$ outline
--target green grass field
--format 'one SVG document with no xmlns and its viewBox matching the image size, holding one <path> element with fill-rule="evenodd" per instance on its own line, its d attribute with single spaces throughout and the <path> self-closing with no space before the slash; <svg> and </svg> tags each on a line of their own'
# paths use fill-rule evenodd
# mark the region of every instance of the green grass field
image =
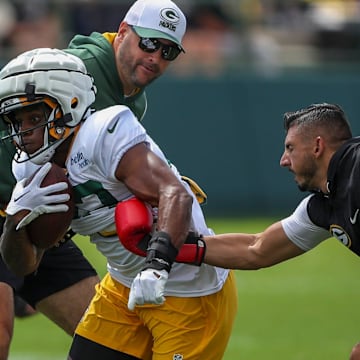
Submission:
<svg viewBox="0 0 360 360">
<path fill-rule="evenodd" d="M 236 271 L 238 290 L 239 309 L 230 342 L 224 360 L 346 360 L 353 344 L 360 340 L 360 314 L 358 307 L 360 296 L 360 281 L 357 277 L 360 267 L 360 259 L 346 249 L 335 240 L 331 239 L 310 253 L 271 268 L 254 271 Z M 16 319 L 14 338 L 9 360 L 64 360 L 71 341 L 69 337 L 40 314 L 28 319 Z M 209 219 L 208 224 L 217 232 L 258 232 L 271 223 L 272 219 L 249 220 L 245 219 L 229 220 L 221 220 Z M 102 275 L 105 269 L 105 261 L 85 239 L 77 239 L 78 244 Z"/>
</svg>

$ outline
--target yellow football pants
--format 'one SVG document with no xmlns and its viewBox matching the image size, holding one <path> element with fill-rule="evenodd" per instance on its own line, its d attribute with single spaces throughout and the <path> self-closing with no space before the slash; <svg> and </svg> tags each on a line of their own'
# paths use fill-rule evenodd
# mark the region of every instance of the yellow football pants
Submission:
<svg viewBox="0 0 360 360">
<path fill-rule="evenodd" d="M 144 360 L 170 360 L 174 359 L 195 360 L 203 359 L 210 360 L 221 360 L 230 337 L 237 310 L 237 294 L 234 275 L 231 271 L 229 276 L 221 291 L 211 295 L 199 297 L 167 297 L 163 305 L 149 305 L 137 307 L 134 312 L 128 310 L 127 303 L 130 289 L 115 281 L 108 273 L 96 288 L 96 294 L 76 330 L 77 334 L 110 348 L 126 353 Z"/>
</svg>

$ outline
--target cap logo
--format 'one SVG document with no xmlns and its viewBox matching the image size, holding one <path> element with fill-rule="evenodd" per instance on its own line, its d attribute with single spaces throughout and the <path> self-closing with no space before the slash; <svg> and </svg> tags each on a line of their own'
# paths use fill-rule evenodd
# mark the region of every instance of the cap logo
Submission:
<svg viewBox="0 0 360 360">
<path fill-rule="evenodd" d="M 160 26 L 175 32 L 176 30 L 176 26 L 179 22 L 180 18 L 177 12 L 173 9 L 169 8 L 161 9 L 160 16 L 162 19 L 159 24 L 159 26 Z"/>
<path fill-rule="evenodd" d="M 169 8 L 166 8 L 161 10 L 160 15 L 163 20 L 171 23 L 176 24 L 179 22 L 180 17 L 177 12 L 173 9 Z"/>
</svg>

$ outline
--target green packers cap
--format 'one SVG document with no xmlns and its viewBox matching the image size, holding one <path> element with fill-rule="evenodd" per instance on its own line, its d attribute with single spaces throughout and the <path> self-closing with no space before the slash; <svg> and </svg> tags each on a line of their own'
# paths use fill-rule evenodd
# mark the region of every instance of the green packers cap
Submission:
<svg viewBox="0 0 360 360">
<path fill-rule="evenodd" d="M 181 42 L 186 30 L 186 17 L 176 4 L 170 0 L 137 0 L 129 9 L 123 21 L 132 26 L 137 34 L 141 37 L 148 38 L 163 38 L 174 42 L 184 51 Z"/>
</svg>

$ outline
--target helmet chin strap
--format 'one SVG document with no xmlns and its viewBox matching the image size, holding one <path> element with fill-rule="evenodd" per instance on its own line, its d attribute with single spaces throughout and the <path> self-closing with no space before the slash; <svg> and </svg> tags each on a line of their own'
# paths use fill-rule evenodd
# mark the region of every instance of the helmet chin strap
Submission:
<svg viewBox="0 0 360 360">
<path fill-rule="evenodd" d="M 29 161 L 37 165 L 43 165 L 47 162 L 51 160 L 55 153 L 55 149 L 56 148 L 52 147 L 34 156 L 30 156 Z M 60 143 L 60 140 L 59 141 Z"/>
<path fill-rule="evenodd" d="M 58 140 L 57 140 L 50 146 L 44 149 L 36 155 L 34 156 L 30 156 L 30 161 L 35 164 L 38 165 L 42 165 L 51 160 L 54 155 L 56 150 L 67 138 L 63 138 Z M 70 129 L 70 135 L 73 131 L 73 129 Z M 48 132 L 47 128 L 44 132 Z"/>
</svg>

